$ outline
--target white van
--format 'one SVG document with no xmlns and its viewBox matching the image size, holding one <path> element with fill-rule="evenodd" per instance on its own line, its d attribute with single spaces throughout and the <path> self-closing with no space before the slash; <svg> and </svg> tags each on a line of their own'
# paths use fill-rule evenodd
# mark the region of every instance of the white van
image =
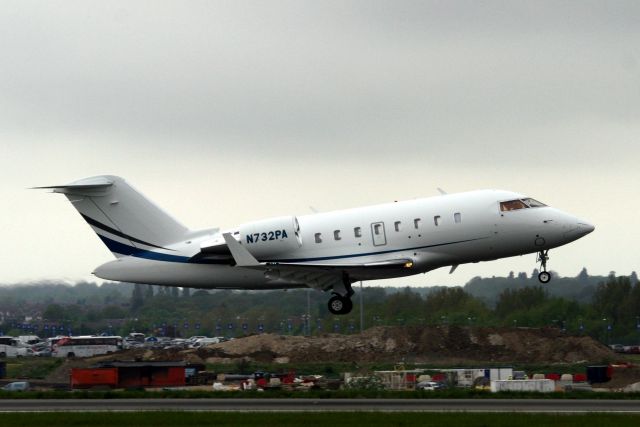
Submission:
<svg viewBox="0 0 640 427">
<path fill-rule="evenodd" d="M 28 391 L 30 388 L 30 382 L 20 381 L 18 382 L 13 382 L 9 383 L 2 387 L 2 390 L 7 391 Z"/>
<path fill-rule="evenodd" d="M 28 356 L 33 354 L 30 348 L 21 343 L 19 339 L 9 336 L 0 336 L 0 358 L 13 357 L 23 357 Z"/>
</svg>

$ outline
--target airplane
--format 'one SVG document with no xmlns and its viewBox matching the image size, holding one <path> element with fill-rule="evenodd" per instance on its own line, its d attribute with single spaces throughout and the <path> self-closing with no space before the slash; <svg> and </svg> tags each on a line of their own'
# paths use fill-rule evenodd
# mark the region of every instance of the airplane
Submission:
<svg viewBox="0 0 640 427">
<path fill-rule="evenodd" d="M 210 289 L 282 289 L 307 287 L 332 292 L 327 309 L 333 314 L 348 314 L 352 308 L 353 282 L 410 276 L 449 266 L 451 274 L 460 265 L 537 252 L 540 265 L 539 281 L 546 284 L 552 279 L 547 267 L 549 250 L 574 241 L 592 232 L 595 227 L 588 222 L 519 193 L 500 190 L 483 190 L 452 194 L 443 193 L 434 197 L 298 216 L 283 216 L 250 222 L 228 229 L 190 230 L 157 206 L 119 176 L 103 175 L 79 180 L 66 185 L 34 187 L 64 194 L 116 258 L 96 268 L 93 274 L 102 279 L 155 285 Z"/>
</svg>

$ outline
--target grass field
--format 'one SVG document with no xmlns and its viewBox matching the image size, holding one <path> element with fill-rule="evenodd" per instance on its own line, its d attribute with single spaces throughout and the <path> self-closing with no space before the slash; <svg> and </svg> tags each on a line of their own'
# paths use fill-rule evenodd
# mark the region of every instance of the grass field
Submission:
<svg viewBox="0 0 640 427">
<path fill-rule="evenodd" d="M 205 412 L 138 412 L 134 413 L 2 413 L 2 427 L 24 426 L 71 427 L 75 426 L 110 427 L 116 425 L 120 427 L 136 426 L 173 427 L 186 425 L 190 427 L 207 426 L 299 426 L 303 424 L 307 427 L 332 425 L 332 427 L 365 425 L 369 427 L 382 426 L 480 426 L 503 427 L 546 426 L 578 426 L 582 427 L 601 426 L 637 426 L 640 421 L 640 415 L 597 414 L 581 415 L 560 415 L 509 413 L 487 414 L 461 413 L 382 413 L 360 412 L 330 413 L 227 413 Z"/>
<path fill-rule="evenodd" d="M 14 378 L 43 379 L 47 375 L 62 364 L 65 360 L 58 358 L 48 358 L 30 357 L 28 358 L 18 358 L 6 359 L 7 377 Z"/>
</svg>

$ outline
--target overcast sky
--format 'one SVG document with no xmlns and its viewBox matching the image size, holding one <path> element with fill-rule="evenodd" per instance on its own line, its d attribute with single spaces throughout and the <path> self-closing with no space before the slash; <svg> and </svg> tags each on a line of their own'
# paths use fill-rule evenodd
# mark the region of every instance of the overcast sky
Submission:
<svg viewBox="0 0 640 427">
<path fill-rule="evenodd" d="M 640 270 L 638 219 L 640 212 L 640 1 L 466 2 L 442 1 L 135 1 L 18 1 L 4 1 L 0 10 L 0 214 L 0 283 L 49 279 L 90 279 L 92 268 L 113 258 L 64 197 L 26 189 L 31 186 L 62 184 L 81 178 L 106 173 L 122 176 L 191 228 L 230 226 L 270 216 L 310 213 L 309 205 L 321 211 L 434 195 L 438 186 L 450 192 L 496 187 L 521 192 L 595 223 L 597 231 L 574 243 L 551 252 L 550 268 L 564 275 L 576 275 L 584 265 L 594 274 Z M 507 275 L 510 270 L 530 272 L 535 266 L 535 254 L 486 263 L 460 266 L 450 277 L 447 269 L 384 284 L 463 284 L 473 276 Z"/>
</svg>

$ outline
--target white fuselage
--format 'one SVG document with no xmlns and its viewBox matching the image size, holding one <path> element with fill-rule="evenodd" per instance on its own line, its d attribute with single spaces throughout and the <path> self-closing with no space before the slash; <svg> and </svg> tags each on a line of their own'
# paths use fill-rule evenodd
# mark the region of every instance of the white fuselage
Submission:
<svg viewBox="0 0 640 427">
<path fill-rule="evenodd" d="M 349 266 L 350 281 L 382 279 L 423 273 L 440 267 L 488 260 L 542 251 L 569 243 L 591 232 L 594 228 L 588 222 L 548 206 L 506 211 L 500 209 L 500 201 L 525 198 L 523 195 L 506 191 L 483 190 L 302 216 L 297 217 L 299 236 L 287 235 L 287 239 L 297 238 L 297 244 L 291 245 L 291 240 L 282 239 L 282 250 L 272 251 L 279 243 L 261 241 L 261 235 L 269 239 L 272 229 L 256 230 L 256 241 L 251 237 L 243 239 L 237 229 L 227 230 L 260 262 L 307 263 L 317 266 L 324 264 L 335 266 L 342 263 Z M 97 276 L 106 279 L 150 284 L 210 288 L 262 289 L 306 286 L 303 282 L 298 283 L 269 275 L 265 271 L 193 259 L 209 241 L 220 241 L 221 231 L 192 232 L 187 240 L 160 248 L 150 248 L 102 265 L 94 271 Z M 411 260 L 411 268 L 391 268 L 387 269 L 357 268 L 357 265 L 389 260 L 390 258 Z M 260 248 L 268 243 L 272 246 L 266 252 Z"/>
</svg>

